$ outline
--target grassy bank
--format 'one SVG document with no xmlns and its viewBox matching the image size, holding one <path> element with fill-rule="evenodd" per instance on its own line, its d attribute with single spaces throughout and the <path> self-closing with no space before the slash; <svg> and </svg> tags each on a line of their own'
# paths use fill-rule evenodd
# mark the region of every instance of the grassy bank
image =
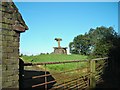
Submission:
<svg viewBox="0 0 120 90">
<path fill-rule="evenodd" d="M 46 55 L 42 55 L 30 56 L 24 56 L 21 58 L 25 61 L 23 62 L 30 62 L 34 63 L 43 62 L 56 62 L 61 61 L 76 60 L 84 60 L 88 58 L 87 56 L 79 55 L 61 55 L 50 54 Z M 86 67 L 87 64 L 84 62 L 78 62 L 80 63 L 77 62 L 75 63 L 71 63 L 61 64 L 57 64 L 47 65 L 47 70 L 52 71 L 58 71 L 56 72 L 60 71 L 67 70 L 75 69 L 79 68 Z M 39 67 L 44 69 L 44 66 L 41 66 Z"/>
<path fill-rule="evenodd" d="M 60 61 L 73 60 L 82 60 L 87 59 L 87 56 L 81 55 L 59 55 L 53 54 L 49 54 L 47 55 L 43 55 L 29 56 L 22 56 L 22 58 L 24 61 L 25 62 L 34 62 L 32 63 L 37 62 L 55 62 Z"/>
</svg>

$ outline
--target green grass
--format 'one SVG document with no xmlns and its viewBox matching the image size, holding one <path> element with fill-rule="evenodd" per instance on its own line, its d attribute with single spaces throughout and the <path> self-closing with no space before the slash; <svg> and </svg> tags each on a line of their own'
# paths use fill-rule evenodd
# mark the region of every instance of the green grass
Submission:
<svg viewBox="0 0 120 90">
<path fill-rule="evenodd" d="M 87 59 L 87 56 L 81 55 L 62 55 L 54 54 L 50 54 L 48 55 L 43 55 L 29 56 L 24 56 L 21 58 L 25 61 L 23 62 L 31 62 L 35 63 L 36 62 L 56 62 L 60 61 L 73 60 L 82 60 Z"/>
<path fill-rule="evenodd" d="M 84 60 L 88 58 L 87 56 L 81 55 L 65 55 L 61 54 L 63 55 L 54 54 L 50 54 L 48 55 L 43 55 L 29 56 L 24 56 L 21 58 L 25 61 L 23 62 L 30 62 L 34 63 L 43 62 L 56 62 L 61 61 L 76 60 Z M 71 63 L 61 64 L 57 64 L 47 65 L 47 70 L 54 71 L 58 72 L 61 71 L 65 70 L 66 71 L 79 68 L 86 67 L 87 63 L 86 65 L 86 62 L 74 62 L 76 63 Z M 45 67 L 43 66 L 42 66 L 43 68 Z"/>
<path fill-rule="evenodd" d="M 87 62 L 76 62 L 72 63 L 58 64 L 54 64 L 46 65 L 47 72 L 48 71 L 49 71 L 53 77 L 54 77 L 57 82 L 56 84 L 58 84 L 69 81 L 72 79 L 76 79 L 77 78 L 81 75 L 85 73 L 86 72 L 84 72 L 88 64 Z M 83 60 L 88 59 L 88 56 L 80 55 L 62 55 L 51 54 L 47 55 L 43 55 L 29 56 L 24 56 L 21 58 L 25 61 L 23 62 L 30 62 L 34 63 L 43 62 L 58 62 L 62 61 L 75 60 Z M 45 70 L 45 66 L 44 65 L 40 65 L 40 67 L 34 66 L 29 66 L 31 67 L 26 66 L 24 69 L 29 70 L 34 70 L 32 69 L 36 70 L 43 71 Z M 68 70 L 73 70 L 75 71 L 73 71 L 64 73 L 65 70 L 66 71 L 70 71 Z M 81 69 L 79 70 L 74 70 L 74 69 Z M 63 72 L 63 73 L 59 73 L 62 72 Z"/>
</svg>

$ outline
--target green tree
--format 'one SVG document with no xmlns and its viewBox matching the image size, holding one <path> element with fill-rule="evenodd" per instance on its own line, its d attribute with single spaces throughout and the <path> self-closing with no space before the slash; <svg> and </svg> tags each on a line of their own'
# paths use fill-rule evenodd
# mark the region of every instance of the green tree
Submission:
<svg viewBox="0 0 120 90">
<path fill-rule="evenodd" d="M 73 43 L 72 41 L 69 45 L 70 49 L 70 53 L 75 54 L 91 55 L 94 55 L 100 57 L 107 56 L 110 48 L 113 46 L 113 42 L 115 38 L 117 35 L 117 34 L 112 27 L 107 28 L 107 27 L 102 26 L 100 27 L 95 28 L 97 29 L 93 29 L 91 28 L 88 33 L 86 33 L 83 35 L 79 35 L 75 37 L 74 36 Z"/>
</svg>

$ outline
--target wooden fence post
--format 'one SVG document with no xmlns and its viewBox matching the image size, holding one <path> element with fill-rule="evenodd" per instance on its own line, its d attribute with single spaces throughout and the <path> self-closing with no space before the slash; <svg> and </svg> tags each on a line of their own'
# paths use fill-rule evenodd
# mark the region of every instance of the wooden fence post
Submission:
<svg viewBox="0 0 120 90">
<path fill-rule="evenodd" d="M 95 60 L 90 60 L 90 88 L 95 88 L 96 84 L 95 75 Z"/>
</svg>

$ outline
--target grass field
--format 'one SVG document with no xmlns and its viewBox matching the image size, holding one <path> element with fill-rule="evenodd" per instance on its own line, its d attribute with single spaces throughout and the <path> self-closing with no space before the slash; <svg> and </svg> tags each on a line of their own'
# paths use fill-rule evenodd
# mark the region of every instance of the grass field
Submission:
<svg viewBox="0 0 120 90">
<path fill-rule="evenodd" d="M 56 62 L 60 61 L 73 60 L 84 60 L 88 58 L 87 56 L 81 55 L 74 55 L 76 54 L 72 55 L 63 55 L 53 54 L 49 54 L 47 55 L 43 55 L 29 56 L 24 56 L 21 58 L 25 61 L 23 62 L 34 62 L 32 63 L 39 62 Z"/>
<path fill-rule="evenodd" d="M 21 58 L 25 61 L 23 62 L 30 62 L 34 63 L 43 62 L 56 62 L 61 61 L 76 60 L 84 60 L 88 58 L 87 56 L 79 55 L 62 55 L 51 54 L 47 55 L 43 55 L 29 56 L 24 56 Z M 47 69 L 51 71 L 60 71 L 67 70 L 76 69 L 81 67 L 81 68 L 86 66 L 86 63 L 82 62 L 78 63 L 79 62 L 75 63 L 71 63 L 63 64 L 59 64 L 55 65 L 57 64 L 51 65 L 47 65 Z M 41 67 L 44 69 L 44 66 Z"/>
<path fill-rule="evenodd" d="M 54 64 L 46 65 L 46 70 L 51 73 L 51 74 L 57 82 L 57 84 L 63 83 L 65 80 L 66 82 L 71 80 L 72 79 L 78 78 L 79 76 L 86 73 L 87 71 L 87 67 L 88 63 L 86 62 L 74 62 L 76 63 L 72 63 L 58 64 Z M 49 55 L 44 55 L 28 56 L 24 56 L 21 58 L 25 61 L 23 62 L 30 62 L 34 63 L 43 62 L 58 62 L 63 61 L 78 60 L 84 60 L 89 58 L 87 56 L 79 55 L 63 55 L 47 54 Z M 34 70 L 41 71 L 45 71 L 45 66 L 43 65 L 39 65 L 37 66 L 28 66 L 23 69 L 28 70 Z M 68 71 L 65 73 L 63 72 Z M 76 69 L 78 70 L 75 70 Z"/>
</svg>

